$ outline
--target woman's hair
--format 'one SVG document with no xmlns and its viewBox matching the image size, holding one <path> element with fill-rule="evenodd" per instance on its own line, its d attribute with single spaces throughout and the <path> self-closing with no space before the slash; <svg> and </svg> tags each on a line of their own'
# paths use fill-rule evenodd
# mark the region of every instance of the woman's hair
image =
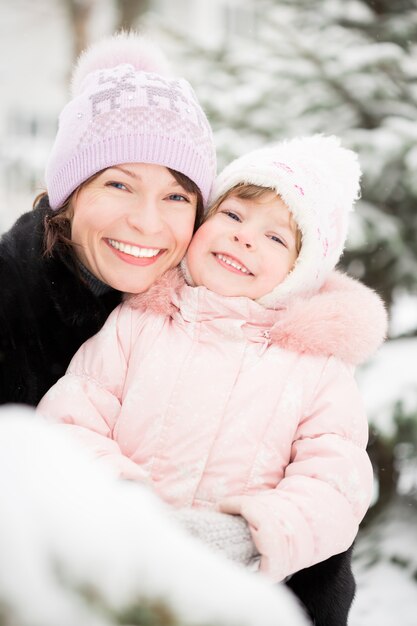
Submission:
<svg viewBox="0 0 417 626">
<path fill-rule="evenodd" d="M 246 183 L 239 183 L 227 191 L 221 196 L 217 200 L 209 209 L 206 214 L 204 220 L 206 220 L 216 213 L 220 205 L 227 197 L 235 197 L 247 200 L 259 200 L 272 192 L 280 199 L 280 195 L 274 189 Z M 302 234 L 293 218 L 290 212 L 290 223 L 296 227 L 296 248 L 297 254 L 299 254 L 302 246 Z"/>
<path fill-rule="evenodd" d="M 63 247 L 72 252 L 75 244 L 71 239 L 71 223 L 73 215 L 73 201 L 74 195 L 100 175 L 105 170 L 101 170 L 83 182 L 67 199 L 61 207 L 45 216 L 44 221 L 44 256 L 51 257 L 58 246 Z M 204 209 L 203 198 L 201 192 L 195 183 L 185 175 L 175 170 L 167 168 L 178 183 L 189 193 L 196 195 L 197 202 L 196 209 L 196 215 L 194 227 L 194 232 L 199 226 L 203 217 Z M 34 199 L 33 208 L 37 206 L 42 199 L 47 197 L 47 192 L 42 192 Z"/>
</svg>

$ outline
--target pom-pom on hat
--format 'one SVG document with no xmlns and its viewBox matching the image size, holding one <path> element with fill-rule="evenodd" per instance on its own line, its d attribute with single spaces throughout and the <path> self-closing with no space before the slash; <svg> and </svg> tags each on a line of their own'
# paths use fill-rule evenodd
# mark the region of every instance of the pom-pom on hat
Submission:
<svg viewBox="0 0 417 626">
<path fill-rule="evenodd" d="M 341 147 L 339 138 L 332 136 L 313 135 L 315 136 L 296 138 L 255 150 L 231 162 L 216 179 L 210 201 L 211 205 L 241 182 L 273 189 L 284 201 L 292 215 L 302 235 L 301 250 L 294 267 L 285 279 L 272 292 L 257 300 L 260 304 L 272 308 L 292 295 L 314 293 L 320 288 L 337 263 L 343 251 L 347 234 L 348 215 L 359 195 L 360 167 L 356 153 Z"/>
<path fill-rule="evenodd" d="M 51 208 L 58 209 L 76 188 L 95 173 L 117 164 L 138 162 L 159 164 L 183 173 L 199 187 L 206 203 L 216 171 L 215 150 L 211 128 L 191 86 L 186 80 L 170 76 L 167 62 L 161 50 L 144 36 L 122 32 L 91 46 L 80 57 L 72 76 L 72 99 L 61 112 L 58 132 L 46 169 L 46 183 Z"/>
</svg>

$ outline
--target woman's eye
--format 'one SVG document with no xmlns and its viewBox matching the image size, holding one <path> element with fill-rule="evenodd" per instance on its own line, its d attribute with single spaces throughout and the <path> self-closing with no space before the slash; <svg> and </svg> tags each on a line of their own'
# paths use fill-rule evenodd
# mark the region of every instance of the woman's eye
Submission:
<svg viewBox="0 0 417 626">
<path fill-rule="evenodd" d="M 225 215 L 236 221 L 241 221 L 240 217 L 235 213 L 231 211 L 225 211 L 227 210 L 223 211 L 222 211 Z"/>
<path fill-rule="evenodd" d="M 186 197 L 180 194 L 170 194 L 169 197 L 169 199 L 175 202 L 189 202 L 189 199 Z"/>
<path fill-rule="evenodd" d="M 110 181 L 106 183 L 106 186 L 113 187 L 117 189 L 126 190 L 127 190 L 127 188 L 123 183 L 115 181 Z"/>
</svg>

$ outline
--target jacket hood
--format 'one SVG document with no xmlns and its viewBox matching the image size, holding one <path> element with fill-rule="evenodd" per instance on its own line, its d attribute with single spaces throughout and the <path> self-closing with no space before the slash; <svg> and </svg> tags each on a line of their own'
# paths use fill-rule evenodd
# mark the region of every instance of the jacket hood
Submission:
<svg viewBox="0 0 417 626">
<path fill-rule="evenodd" d="M 338 271 L 333 271 L 319 291 L 311 296 L 298 295 L 285 302 L 285 306 L 275 312 L 269 331 L 270 342 L 290 351 L 315 356 L 333 356 L 351 365 L 357 365 L 368 359 L 382 343 L 386 335 L 387 327 L 387 314 L 382 300 L 375 292 L 358 281 Z M 187 286 L 182 275 L 177 268 L 165 273 L 163 277 L 145 293 L 127 297 L 128 305 L 135 309 L 150 311 L 158 315 L 172 316 L 179 310 L 176 305 L 177 295 L 182 289 L 196 289 Z M 247 300 L 246 298 L 226 299 L 229 300 Z M 255 306 L 262 306 L 250 301 Z"/>
</svg>

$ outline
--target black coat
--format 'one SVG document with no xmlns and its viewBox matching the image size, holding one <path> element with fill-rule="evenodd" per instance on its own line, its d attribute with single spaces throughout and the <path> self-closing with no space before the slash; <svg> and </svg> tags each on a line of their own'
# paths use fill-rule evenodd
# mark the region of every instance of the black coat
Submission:
<svg viewBox="0 0 417 626">
<path fill-rule="evenodd" d="M 0 238 L 0 404 L 12 402 L 35 406 L 44 394 L 65 372 L 72 357 L 81 345 L 85 341 L 100 329 L 108 316 L 121 300 L 121 293 L 113 289 L 100 296 L 95 296 L 81 278 L 72 253 L 62 247 L 51 259 L 43 256 L 44 216 L 51 211 L 45 198 L 36 209 L 21 216 L 10 230 Z"/>
</svg>

